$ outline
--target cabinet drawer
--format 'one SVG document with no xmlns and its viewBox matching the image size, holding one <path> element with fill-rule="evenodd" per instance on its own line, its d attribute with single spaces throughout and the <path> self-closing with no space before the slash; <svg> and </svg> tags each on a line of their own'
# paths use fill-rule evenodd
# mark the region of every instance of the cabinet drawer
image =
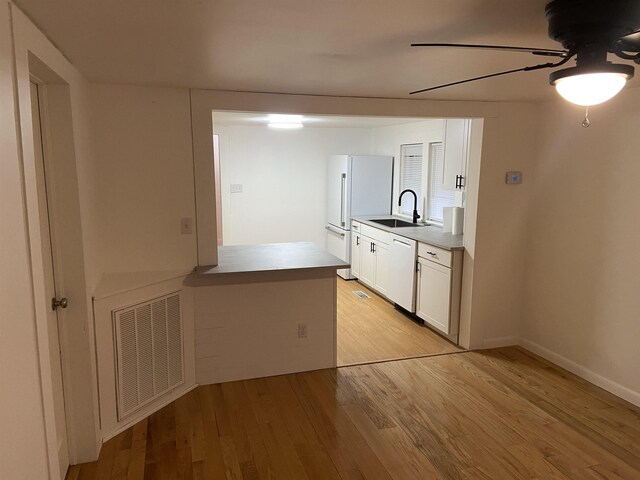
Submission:
<svg viewBox="0 0 640 480">
<path fill-rule="evenodd" d="M 452 267 L 452 252 L 444 249 L 427 244 L 423 243 L 418 243 L 418 256 L 425 258 L 442 265 L 448 267 Z"/>
<path fill-rule="evenodd" d="M 390 233 L 370 226 L 364 224 L 360 224 L 360 233 L 378 242 L 386 244 L 390 244 Z"/>
</svg>

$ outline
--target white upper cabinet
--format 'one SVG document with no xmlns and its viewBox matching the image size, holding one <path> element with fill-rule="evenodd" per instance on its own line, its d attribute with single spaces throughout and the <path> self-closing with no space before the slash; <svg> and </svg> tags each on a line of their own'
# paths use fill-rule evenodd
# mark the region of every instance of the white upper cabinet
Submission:
<svg viewBox="0 0 640 480">
<path fill-rule="evenodd" d="M 463 190 L 466 184 L 466 168 L 469 145 L 470 127 L 471 119 L 445 119 L 444 138 L 444 163 L 442 184 L 444 188 L 451 190 Z"/>
</svg>

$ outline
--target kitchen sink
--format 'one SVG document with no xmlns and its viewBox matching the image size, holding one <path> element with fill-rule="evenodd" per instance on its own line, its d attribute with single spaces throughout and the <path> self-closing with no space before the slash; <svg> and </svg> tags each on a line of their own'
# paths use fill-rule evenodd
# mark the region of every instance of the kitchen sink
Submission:
<svg viewBox="0 0 640 480">
<path fill-rule="evenodd" d="M 377 223 L 385 226 L 394 228 L 405 227 L 417 227 L 423 224 L 416 224 L 409 222 L 397 219 L 370 219 L 369 222 Z"/>
</svg>

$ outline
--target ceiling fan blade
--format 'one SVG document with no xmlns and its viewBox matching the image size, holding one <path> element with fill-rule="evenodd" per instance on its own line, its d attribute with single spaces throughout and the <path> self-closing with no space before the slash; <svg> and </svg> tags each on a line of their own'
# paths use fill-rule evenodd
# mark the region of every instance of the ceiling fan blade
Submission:
<svg viewBox="0 0 640 480">
<path fill-rule="evenodd" d="M 616 44 L 619 50 L 626 52 L 640 52 L 640 30 L 620 38 Z"/>
<path fill-rule="evenodd" d="M 426 92 L 447 87 L 471 82 L 494 77 L 506 75 L 519 72 L 536 70 L 560 66 L 568 62 L 573 55 L 565 57 L 557 63 L 548 63 L 524 67 L 495 73 L 472 78 L 427 88 L 411 92 L 410 95 Z"/>
<path fill-rule="evenodd" d="M 484 49 L 508 51 L 530 53 L 541 56 L 546 56 L 567 57 L 571 53 L 564 50 L 560 50 L 540 48 L 519 47 L 509 46 L 490 45 L 470 44 L 435 43 L 412 43 L 411 47 L 448 47 L 474 49 Z"/>
</svg>

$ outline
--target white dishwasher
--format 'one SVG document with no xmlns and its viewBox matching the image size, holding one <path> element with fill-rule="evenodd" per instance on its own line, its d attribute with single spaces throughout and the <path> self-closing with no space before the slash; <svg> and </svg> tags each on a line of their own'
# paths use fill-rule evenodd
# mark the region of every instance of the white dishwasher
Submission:
<svg viewBox="0 0 640 480">
<path fill-rule="evenodd" d="M 391 234 L 390 246 L 388 298 L 398 305 L 411 313 L 415 313 L 416 299 L 415 291 L 416 281 L 416 270 L 417 252 L 416 241 L 397 235 Z"/>
</svg>

